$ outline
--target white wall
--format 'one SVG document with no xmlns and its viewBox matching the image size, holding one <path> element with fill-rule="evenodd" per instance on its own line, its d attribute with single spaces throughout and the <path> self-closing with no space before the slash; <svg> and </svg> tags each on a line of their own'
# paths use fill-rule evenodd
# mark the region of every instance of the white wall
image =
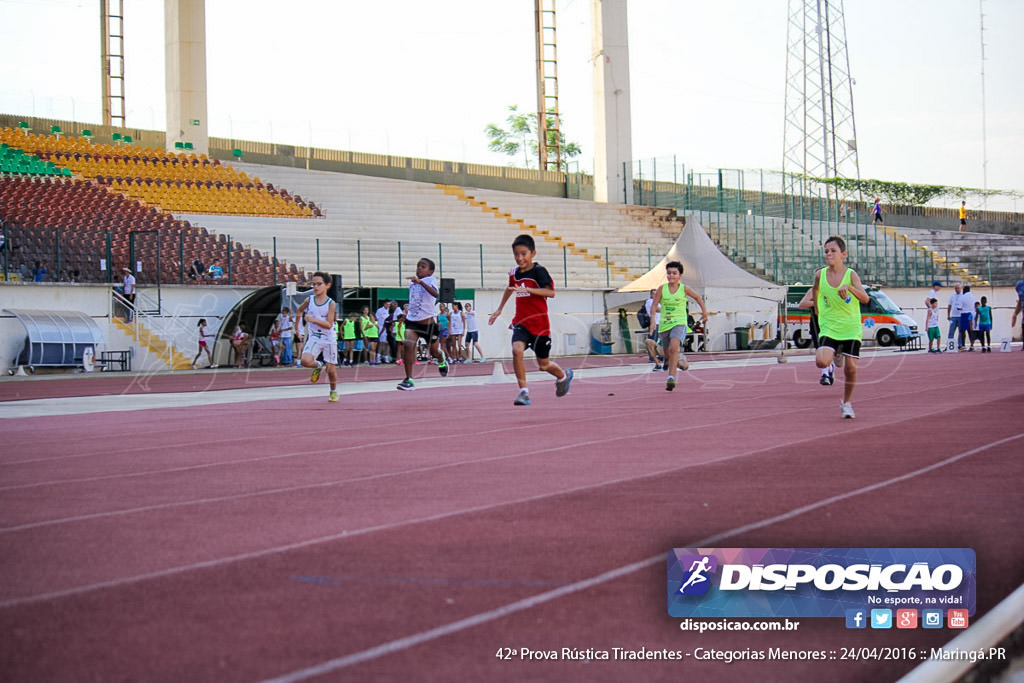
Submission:
<svg viewBox="0 0 1024 683">
<path fill-rule="evenodd" d="M 105 335 L 107 351 L 134 348 L 133 365 L 136 370 L 167 370 L 166 364 L 134 343 L 110 322 L 111 308 L 111 286 L 99 284 L 64 284 L 0 283 L 0 372 L 6 372 L 13 364 L 21 350 L 26 333 L 21 323 L 2 309 L 55 310 L 79 311 L 93 318 Z M 163 317 L 152 321 L 154 331 L 170 341 L 185 355 L 191 358 L 197 349 L 195 332 L 198 319 L 206 318 L 211 330 L 218 330 L 223 319 L 234 305 L 257 287 L 206 287 L 167 285 L 161 291 Z M 604 320 L 604 290 L 560 290 L 555 299 L 548 301 L 552 328 L 552 356 L 560 356 L 589 353 L 591 324 Z M 510 325 L 514 312 L 514 300 L 509 299 L 500 318 L 491 327 L 487 323 L 488 317 L 497 308 L 504 290 L 477 290 L 475 294 L 481 345 L 488 358 L 511 358 Z M 219 362 L 226 363 L 229 355 L 227 342 L 221 342 L 215 350 Z M 140 297 L 157 298 L 156 287 L 139 286 Z M 617 337 L 617 323 L 613 320 L 613 336 Z M 622 350 L 621 341 L 616 348 Z"/>
<path fill-rule="evenodd" d="M 3 309 L 52 310 L 78 311 L 93 318 L 104 335 L 106 350 L 134 349 L 133 368 L 140 370 L 167 370 L 162 360 L 153 358 L 109 321 L 112 310 L 111 286 L 102 284 L 72 284 L 0 283 L 0 372 L 6 372 L 13 364 L 22 350 L 26 332 L 23 325 Z M 153 330 L 168 339 L 190 358 L 195 352 L 195 327 L 199 317 L 205 317 L 214 331 L 219 326 L 220 321 L 240 299 L 255 289 L 251 287 L 196 287 L 170 285 L 162 287 L 162 307 L 165 314 Z M 139 294 L 156 300 L 157 296 L 155 287 L 139 286 Z"/>
</svg>

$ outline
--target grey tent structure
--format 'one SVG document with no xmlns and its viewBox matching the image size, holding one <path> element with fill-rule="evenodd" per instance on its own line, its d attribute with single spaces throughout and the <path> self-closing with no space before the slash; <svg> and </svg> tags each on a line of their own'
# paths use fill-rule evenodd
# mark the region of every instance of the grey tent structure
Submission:
<svg viewBox="0 0 1024 683">
<path fill-rule="evenodd" d="M 607 305 L 612 306 L 644 299 L 648 291 L 665 284 L 665 265 L 671 261 L 680 261 L 684 267 L 682 282 L 702 295 L 711 314 L 709 350 L 721 350 L 727 347 L 726 336 L 736 328 L 759 322 L 776 323 L 779 303 L 785 300 L 787 288 L 762 279 L 740 268 L 718 249 L 698 220 L 692 216 L 687 216 L 685 225 L 676 242 L 661 261 L 642 276 L 618 289 L 617 293 L 607 296 Z"/>
</svg>

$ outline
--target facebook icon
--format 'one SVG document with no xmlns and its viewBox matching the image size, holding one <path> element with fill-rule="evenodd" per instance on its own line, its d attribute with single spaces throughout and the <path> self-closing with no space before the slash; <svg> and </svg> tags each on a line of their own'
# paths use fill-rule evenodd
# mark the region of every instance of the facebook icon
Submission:
<svg viewBox="0 0 1024 683">
<path fill-rule="evenodd" d="M 861 629 L 866 628 L 866 611 L 863 609 L 846 609 L 846 627 L 853 629 Z"/>
</svg>

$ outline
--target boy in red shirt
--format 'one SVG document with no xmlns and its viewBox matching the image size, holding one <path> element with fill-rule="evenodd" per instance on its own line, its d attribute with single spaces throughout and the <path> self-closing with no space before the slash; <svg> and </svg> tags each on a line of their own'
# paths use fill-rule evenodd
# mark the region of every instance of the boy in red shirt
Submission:
<svg viewBox="0 0 1024 683">
<path fill-rule="evenodd" d="M 534 350 L 540 370 L 546 371 L 555 377 L 556 397 L 567 395 L 573 376 L 573 370 L 563 371 L 557 364 L 550 360 L 551 336 L 546 299 L 555 297 L 553 282 L 547 270 L 532 260 L 536 257 L 535 242 L 530 235 L 522 234 L 513 241 L 512 248 L 517 267 L 510 271 L 508 284 L 497 311 L 491 314 L 487 324 L 493 325 L 501 313 L 508 299 L 515 293 L 516 312 L 512 322 L 512 340 L 514 368 L 520 390 L 513 405 L 530 405 L 529 390 L 527 386 L 524 352 L 528 347 Z"/>
</svg>

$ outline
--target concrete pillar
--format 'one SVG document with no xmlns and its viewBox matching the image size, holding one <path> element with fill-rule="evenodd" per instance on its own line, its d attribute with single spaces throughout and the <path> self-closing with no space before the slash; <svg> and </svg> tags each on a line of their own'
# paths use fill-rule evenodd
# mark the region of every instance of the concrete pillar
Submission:
<svg viewBox="0 0 1024 683">
<path fill-rule="evenodd" d="M 615 203 L 631 202 L 633 195 L 631 168 L 632 161 L 629 68 L 627 17 L 627 0 L 592 0 L 592 35 L 595 142 L 595 166 L 594 171 L 595 201 Z"/>
<path fill-rule="evenodd" d="M 196 153 L 207 154 L 209 149 L 207 111 L 207 84 L 205 50 L 205 0 L 165 0 L 166 85 L 167 118 L 166 129 L 166 149 L 175 152 L 175 142 L 191 142 Z"/>
</svg>

